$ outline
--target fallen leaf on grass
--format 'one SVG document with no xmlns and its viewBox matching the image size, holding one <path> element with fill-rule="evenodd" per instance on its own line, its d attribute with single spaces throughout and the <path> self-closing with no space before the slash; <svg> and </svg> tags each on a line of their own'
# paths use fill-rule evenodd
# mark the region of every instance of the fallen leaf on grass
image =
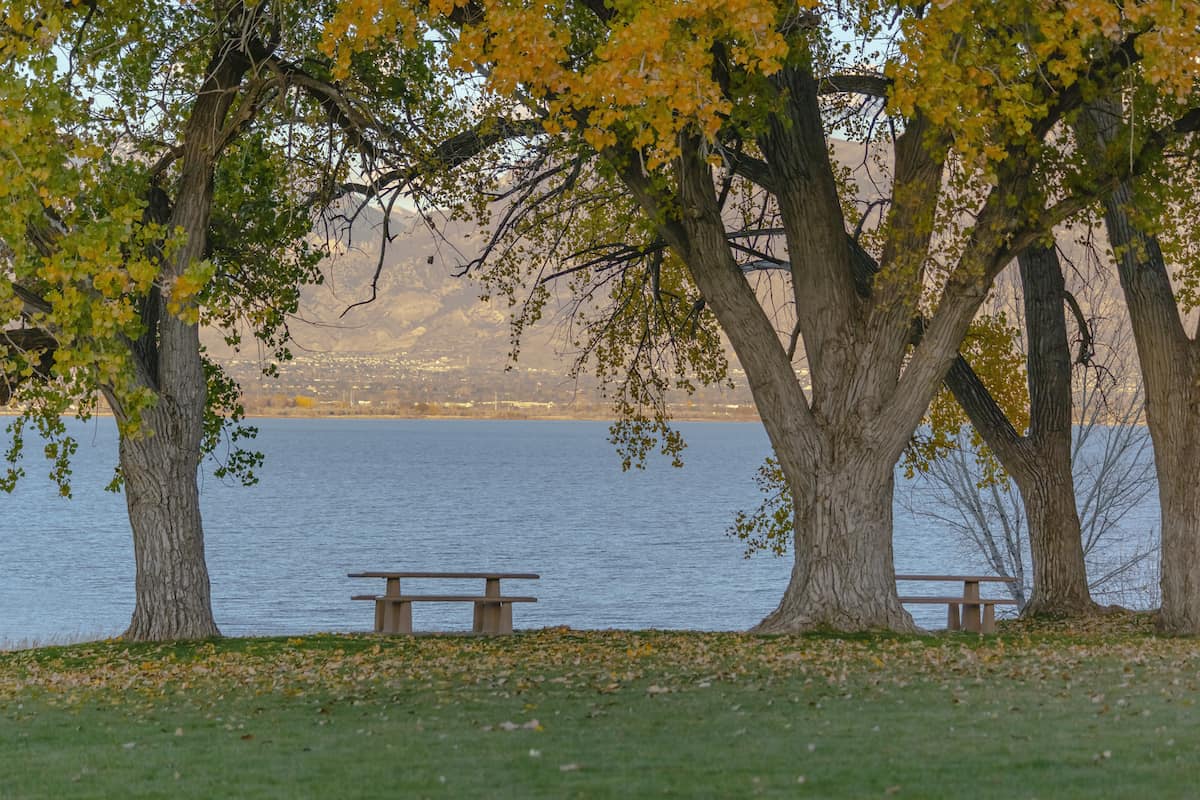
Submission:
<svg viewBox="0 0 1200 800">
<path fill-rule="evenodd" d="M 1122 675 L 1146 673 L 1182 696 L 1199 688 L 1191 676 L 1197 674 L 1198 657 L 1191 642 L 1153 637 L 1151 615 L 1105 615 L 1084 625 L 1006 623 L 1007 636 L 980 642 L 946 638 L 863 640 L 784 637 L 766 640 L 747 634 L 684 634 L 660 632 L 578 632 L 560 628 L 531 632 L 512 642 L 437 637 L 388 640 L 352 635 L 323 635 L 277 641 L 238 640 L 182 646 L 156 646 L 109 641 L 59 651 L 47 648 L 0 654 L 0 703 L 18 704 L 34 690 L 52 707 L 113 700 L 125 707 L 141 698 L 152 711 L 165 693 L 186 692 L 208 708 L 219 707 L 231 689 L 291 697 L 336 697 L 338 701 L 371 702 L 380 692 L 433 691 L 440 701 L 453 702 L 456 688 L 466 685 L 522 694 L 545 684 L 610 695 L 640 684 L 646 694 L 660 693 L 647 685 L 678 691 L 707 688 L 745 679 L 778 677 L 843 688 L 834 695 L 850 698 L 859 676 L 867 676 L 873 685 L 905 687 L 914 682 L 945 681 L 961 703 L 969 699 L 960 688 L 997 675 L 1044 686 L 1048 695 L 1087 691 L 1074 684 L 1075 675 L 1097 658 L 1119 664 Z M 1080 699 L 1097 698 L 1093 710 L 1111 714 L 1120 706 L 1091 690 Z M 315 701 L 312 710 L 329 721 L 334 705 Z"/>
<path fill-rule="evenodd" d="M 532 719 L 522 724 L 515 723 L 507 720 L 496 725 L 495 728 L 506 731 L 529 730 L 540 731 L 544 729 L 537 719 Z M 487 731 L 493 730 L 492 726 L 485 726 L 482 730 Z"/>
<path fill-rule="evenodd" d="M 577 763 L 571 762 L 573 763 L 568 763 L 559 765 L 559 770 L 562 772 L 568 772 L 577 771 L 581 769 L 580 765 Z"/>
</svg>

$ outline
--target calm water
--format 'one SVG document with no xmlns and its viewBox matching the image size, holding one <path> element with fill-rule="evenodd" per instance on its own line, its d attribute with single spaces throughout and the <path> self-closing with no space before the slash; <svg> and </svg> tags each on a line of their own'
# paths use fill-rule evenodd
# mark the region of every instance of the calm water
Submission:
<svg viewBox="0 0 1200 800">
<path fill-rule="evenodd" d="M 689 443 L 682 470 L 656 458 L 645 470 L 622 473 L 602 422 L 293 419 L 259 421 L 258 447 L 268 455 L 259 486 L 245 488 L 203 478 L 202 502 L 215 615 L 227 635 L 370 629 L 370 604 L 350 601 L 349 595 L 382 590 L 382 582 L 348 579 L 347 572 L 384 569 L 533 571 L 543 575 L 538 582 L 511 582 L 507 591 L 538 596 L 540 602 L 516 607 L 516 627 L 744 629 L 773 609 L 789 578 L 791 556 L 743 558 L 741 543 L 724 534 L 736 511 L 759 503 L 753 473 L 769 449 L 759 424 L 703 423 L 680 425 Z M 36 453 L 26 459 L 29 476 L 12 496 L 0 495 L 0 643 L 114 635 L 126 626 L 133 607 L 133 557 L 123 497 L 102 491 L 115 462 L 116 432 L 110 419 L 76 426 L 80 442 L 72 500 L 58 499 Z M 895 560 L 898 571 L 972 571 L 980 567 L 926 520 L 916 520 L 897 503 Z M 456 605 L 417 607 L 413 620 L 419 629 L 468 629 L 470 609 Z M 931 607 L 915 609 L 919 623 L 937 627 L 945 613 Z M 419 588 L 463 592 L 464 585 L 429 583 Z"/>
</svg>

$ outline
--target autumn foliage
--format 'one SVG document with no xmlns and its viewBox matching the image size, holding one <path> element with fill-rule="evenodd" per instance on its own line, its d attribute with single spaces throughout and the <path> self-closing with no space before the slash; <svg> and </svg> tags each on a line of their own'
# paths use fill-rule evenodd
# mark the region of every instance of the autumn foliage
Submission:
<svg viewBox="0 0 1200 800">
<path fill-rule="evenodd" d="M 589 318 L 586 329 L 604 331 L 606 350 L 591 349 L 601 376 L 635 375 L 617 391 L 621 418 L 661 421 L 668 373 L 683 385 L 708 348 L 683 349 L 691 319 L 718 323 L 739 357 L 775 451 L 784 512 L 759 517 L 764 524 L 783 521 L 790 500 L 797 567 L 779 608 L 762 623 L 764 631 L 912 626 L 895 595 L 890 544 L 892 470 L 932 402 L 934 418 L 951 428 L 956 416 L 934 397 L 969 332 L 996 276 L 1025 248 L 1050 241 L 1056 224 L 1087 220 L 1123 181 L 1148 177 L 1145 208 L 1178 205 L 1190 181 L 1161 181 L 1166 164 L 1186 165 L 1200 121 L 1195 81 L 1200 48 L 1195 4 L 962 0 L 954 3 L 862 2 L 510 2 L 503 0 L 422 3 L 354 0 L 343 4 L 325 31 L 324 51 L 345 69 L 357 52 L 388 42 L 436 41 L 439 64 L 449 69 L 481 118 L 536 120 L 541 127 L 485 154 L 455 180 L 498 203 L 466 203 L 449 190 L 447 204 L 467 215 L 498 211 L 492 249 L 466 266 L 518 306 L 532 297 L 533 313 L 516 314 L 515 335 L 541 316 L 551 278 L 566 277 L 573 299 L 609 300 L 613 313 Z M 1098 147 L 1089 132 L 1099 102 L 1107 102 L 1116 132 Z M 771 302 L 751 276 L 768 269 L 782 274 L 786 302 Z M 831 155 L 846 138 L 862 142 L 861 167 L 847 171 Z M 636 455 L 649 449 L 645 425 L 616 431 Z M 975 328 L 1002 346 L 1007 325 L 983 322 Z M 989 350 L 1000 369 L 1017 364 L 1012 349 Z M 684 273 L 671 294 L 661 290 L 662 278 L 675 268 Z M 937 433 L 916 460 L 935 455 Z M 623 312 L 640 308 L 641 325 Z"/>
</svg>

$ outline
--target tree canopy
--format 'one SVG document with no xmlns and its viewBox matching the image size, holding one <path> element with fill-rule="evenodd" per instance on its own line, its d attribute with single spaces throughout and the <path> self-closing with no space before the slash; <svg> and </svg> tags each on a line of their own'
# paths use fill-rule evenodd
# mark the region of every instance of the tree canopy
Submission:
<svg viewBox="0 0 1200 800">
<path fill-rule="evenodd" d="M 643 322 L 614 324 L 620 313 L 593 318 L 585 329 L 611 331 L 625 345 L 598 352 L 601 374 L 630 374 L 657 335 L 665 335 L 665 375 L 690 376 L 689 328 L 719 323 L 744 368 L 793 501 L 797 565 L 781 605 L 761 626 L 766 630 L 911 626 L 896 599 L 891 562 L 891 471 L 941 383 L 995 275 L 1028 246 L 1047 242 L 1055 224 L 1090 213 L 1126 179 L 1155 175 L 1195 147 L 1198 9 L 1164 0 L 1141 3 L 970 0 L 944 4 L 893 2 L 641 2 L 468 0 L 421 4 L 392 0 L 355 0 L 343 4 L 327 31 L 326 50 L 344 69 L 359 49 L 386 41 L 437 40 L 439 57 L 477 97 L 476 108 L 540 122 L 539 134 L 491 151 L 452 184 L 499 198 L 494 245 L 474 266 L 517 303 L 534 300 L 516 327 L 538 318 L 548 276 L 567 276 L 574 297 L 606 297 L 618 311 L 641 307 Z M 1075 131 L 1093 103 L 1117 97 L 1116 131 L 1104 149 L 1079 146 Z M 863 169 L 851 174 L 830 156 L 840 138 L 864 143 Z M 784 275 L 786 302 L 765 301 L 756 276 L 765 264 Z M 1161 205 L 1183 182 L 1156 182 Z M 634 428 L 626 432 L 641 450 L 646 440 Z M 645 407 L 648 397 L 634 394 L 630 406 Z"/>
<path fill-rule="evenodd" d="M 746 373 L 791 501 L 796 567 L 780 604 L 762 630 L 912 628 L 895 592 L 891 545 L 893 469 L 949 371 L 996 274 L 1030 246 L 1047 244 L 1056 223 L 1089 216 L 1117 196 L 1141 234 L 1154 234 L 1181 263 L 1200 253 L 1200 226 L 1174 223 L 1172 212 L 1194 206 L 1200 7 L 1174 1 L 962 0 L 946 3 L 737 0 L 345 0 L 341 2 L 45 2 L 0 4 L 0 311 L 4 397 L 20 404 L 8 483 L 17 476 L 21 426 L 32 419 L 48 438 L 54 476 L 65 488 L 72 443 L 59 422 L 66 412 L 89 416 L 103 395 L 122 426 L 121 465 L 140 567 L 134 637 L 212 634 L 195 479 L 196 464 L 238 414 L 236 388 L 203 356 L 198 328 L 216 325 L 236 344 L 247 330 L 286 357 L 287 325 L 301 286 L 320 279 L 313 223 L 351 220 L 364 202 L 390 207 L 404 193 L 426 214 L 437 209 L 485 223 L 493 233 L 481 256 L 462 266 L 514 303 L 514 348 L 560 286 L 574 312 L 571 339 L 586 366 L 616 387 L 617 437 L 631 464 L 656 445 L 676 454 L 682 444 L 667 426 L 666 390 L 726 379 L 718 331 L 728 339 Z M 860 142 L 860 168 L 849 170 L 832 155 L 846 139 Z M 1200 596 L 1174 617 L 1177 630 L 1200 628 Z M 241 455 L 225 466 L 243 475 L 256 459 Z M 1184 274 L 1185 298 L 1194 295 L 1197 271 Z M 171 606 L 181 596 L 197 598 L 183 613 Z"/>
<path fill-rule="evenodd" d="M 19 477 L 23 427 L 32 421 L 46 440 L 54 477 L 66 493 L 73 442 L 61 420 L 67 414 L 88 418 L 103 397 L 116 416 L 122 438 L 115 486 L 124 484 L 138 562 L 137 605 L 128 635 L 137 639 L 206 636 L 214 633 L 196 485 L 200 456 L 231 444 L 217 471 L 249 480 L 260 457 L 236 446 L 253 431 L 237 425 L 241 412 L 237 387 L 202 350 L 199 327 L 217 328 L 235 347 L 248 332 L 280 360 L 287 360 L 288 326 L 303 286 L 322 280 L 318 264 L 327 246 L 367 202 L 385 205 L 412 188 L 422 159 L 458 158 L 462 139 L 436 137 L 457 129 L 453 92 L 429 80 L 430 45 L 360 54 L 333 76 L 334 66 L 318 47 L 329 17 L 325 3 L 211 2 L 0 3 L 0 320 L 9 330 L 0 340 L 4 398 L 18 405 L 5 488 Z M 312 235 L 319 222 L 327 236 Z"/>
</svg>

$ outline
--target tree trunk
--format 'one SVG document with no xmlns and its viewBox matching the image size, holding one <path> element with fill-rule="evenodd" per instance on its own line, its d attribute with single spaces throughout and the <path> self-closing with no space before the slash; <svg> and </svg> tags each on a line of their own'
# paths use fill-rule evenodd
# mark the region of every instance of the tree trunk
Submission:
<svg viewBox="0 0 1200 800">
<path fill-rule="evenodd" d="M 131 350 L 141 369 L 141 381 L 158 396 L 154 407 L 143 412 L 140 430 L 121 437 L 120 455 L 137 565 L 135 612 L 125 637 L 135 640 L 189 639 L 219 635 L 212 613 L 197 482 L 206 399 L 206 382 L 201 358 L 198 324 L 184 319 L 189 307 L 173 314 L 165 307 L 167 292 L 152 292 L 148 302 L 157 306 L 146 317 L 157 322 Z M 235 39 L 220 41 L 185 128 L 175 202 L 167 227 L 187 234 L 169 260 L 163 263 L 160 283 L 169 288 L 191 265 L 205 257 L 213 202 L 214 169 L 226 131 L 224 125 L 249 63 Z M 250 18 L 261 10 L 243 9 L 245 17 L 235 29 L 250 30 Z M 122 414 L 119 401 L 113 411 Z"/>
<path fill-rule="evenodd" d="M 1097 608 L 1090 595 L 1082 551 L 1081 532 L 1068 451 L 1064 470 L 1060 458 L 1047 459 L 1036 469 L 1017 480 L 1029 526 L 1029 540 L 1034 573 L 1032 594 L 1022 611 L 1023 615 L 1078 616 L 1094 612 Z"/>
<path fill-rule="evenodd" d="M 846 631 L 877 629 L 917 631 L 911 617 L 899 602 L 896 588 L 892 544 L 894 461 L 890 454 L 860 449 L 837 464 L 831 457 L 818 465 L 809 490 L 794 491 L 795 562 L 789 584 L 778 607 L 752 630 L 765 633 L 792 633 L 824 628 Z M 828 449 L 835 453 L 845 453 L 852 443 L 843 438 Z"/>
<path fill-rule="evenodd" d="M 1200 423 L 1196 420 L 1197 410 L 1194 404 L 1190 411 L 1193 420 L 1187 427 L 1166 432 L 1151 422 L 1151 434 L 1154 442 L 1161 511 L 1161 570 L 1160 583 L 1162 603 L 1158 624 L 1164 633 L 1191 635 L 1200 635 L 1200 495 L 1195 475 L 1200 459 Z"/>
<path fill-rule="evenodd" d="M 1018 257 L 1024 300 L 1027 341 L 1027 366 L 1030 403 L 1030 430 L 1027 438 L 1028 456 L 1014 473 L 1026 510 L 1033 567 L 1033 589 L 1023 614 L 1067 616 L 1091 613 L 1096 607 L 1089 592 L 1072 469 L 1073 402 L 1071 381 L 1072 365 L 1065 320 L 1065 281 L 1056 248 L 1033 245 Z"/>
<path fill-rule="evenodd" d="M 1146 416 L 1154 450 L 1161 514 L 1160 583 L 1162 608 L 1157 622 L 1161 631 L 1174 634 L 1200 635 L 1200 487 L 1195 474 L 1200 455 L 1200 344 L 1186 333 L 1158 240 L 1137 227 L 1127 211 L 1135 205 L 1133 187 L 1125 181 L 1104 201 L 1104 220 L 1131 323 L 1146 394 Z M 1077 128 L 1080 142 L 1104 149 L 1115 142 L 1125 113 L 1120 103 L 1111 99 L 1094 102 Z"/>
<path fill-rule="evenodd" d="M 191 412 L 181 410 L 167 398 L 161 398 L 157 407 L 148 413 L 145 423 L 153 435 L 121 438 L 120 455 L 129 517 L 132 527 L 137 571 L 135 611 L 124 638 L 138 641 L 206 638 L 219 635 L 212 613 L 209 578 L 205 560 L 197 478 L 199 442 Z"/>
<path fill-rule="evenodd" d="M 166 640 L 203 638 L 220 635 L 212 612 L 197 480 L 206 400 L 206 385 L 199 349 L 198 327 L 160 309 L 157 377 L 159 390 L 156 406 L 143 412 L 142 429 L 130 436 L 121 436 L 120 459 L 137 567 L 135 611 L 125 638 L 133 640 Z"/>
<path fill-rule="evenodd" d="M 683 253 L 696 281 L 729 338 L 748 377 L 754 398 L 780 465 L 795 498 L 795 568 L 778 608 L 754 629 L 761 632 L 796 632 L 817 628 L 853 631 L 876 629 L 917 630 L 898 600 L 892 554 L 893 469 L 899 449 L 889 449 L 865 434 L 863 420 L 874 414 L 875 395 L 853 397 L 869 410 L 831 402 L 827 417 L 817 424 L 791 363 L 744 276 L 730 258 L 707 164 L 694 149 L 681 159 L 681 194 L 696 211 L 684 220 L 685 237 L 678 237 L 677 251 Z M 849 397 L 882 376 L 863 364 L 858 374 L 844 364 L 837 381 L 825 381 L 829 397 Z M 826 330 L 825 349 L 830 352 L 854 338 L 838 335 Z M 843 278 L 853 293 L 853 282 L 848 271 Z M 629 178 L 635 186 L 639 176 Z"/>
<path fill-rule="evenodd" d="M 1200 635 L 1200 485 L 1195 477 L 1200 458 L 1200 373 L 1195 342 L 1167 335 L 1180 324 L 1174 299 L 1154 301 L 1154 296 L 1170 289 L 1161 254 L 1156 246 L 1141 251 L 1144 255 L 1136 271 L 1122 277 L 1147 394 L 1147 420 L 1154 448 L 1161 517 L 1161 612 L 1158 625 L 1164 633 Z M 1106 215 L 1111 237 L 1119 214 L 1110 208 Z"/>
<path fill-rule="evenodd" d="M 1200 349 L 1184 330 L 1161 250 L 1155 237 L 1145 235 L 1134 226 L 1126 209 L 1134 202 L 1130 186 L 1122 185 L 1105 204 L 1105 224 L 1117 259 L 1120 281 L 1129 311 L 1147 396 L 1146 416 L 1154 448 L 1161 512 L 1161 610 L 1158 627 L 1168 634 L 1200 635 L 1200 486 L 1195 477 L 1200 458 Z"/>
<path fill-rule="evenodd" d="M 1072 415 L 1071 361 L 1064 314 L 1065 284 L 1056 249 L 1033 245 L 1018 257 L 1024 297 L 1031 429 L 1026 437 L 1019 434 L 966 361 L 960 357 L 947 374 L 946 383 L 991 450 L 1017 484 L 1026 513 L 1033 566 L 1033 591 L 1022 612 L 1028 615 L 1075 616 L 1095 611 L 1087 580 L 1071 463 Z"/>
</svg>

